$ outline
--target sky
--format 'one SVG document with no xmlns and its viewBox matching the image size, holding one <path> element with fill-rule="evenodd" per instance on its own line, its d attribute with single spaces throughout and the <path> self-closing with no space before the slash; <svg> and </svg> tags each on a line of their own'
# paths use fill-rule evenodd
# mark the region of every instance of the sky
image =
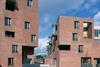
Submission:
<svg viewBox="0 0 100 67">
<path fill-rule="evenodd" d="M 35 50 L 35 54 L 37 55 L 41 54 L 45 54 L 47 53 L 46 50 L 46 46 L 49 44 L 47 44 L 49 40 L 48 36 L 49 38 L 50 34 L 51 36 L 53 31 L 52 28 L 52 24 L 56 24 L 56 23 L 58 16 L 72 16 L 77 17 L 88 18 L 92 18 L 94 19 L 94 23 L 96 24 L 100 24 L 100 9 L 99 5 L 100 7 L 99 3 L 100 5 L 100 0 L 39 0 L 38 4 L 39 22 L 38 21 L 39 25 L 39 45 Z"/>
</svg>

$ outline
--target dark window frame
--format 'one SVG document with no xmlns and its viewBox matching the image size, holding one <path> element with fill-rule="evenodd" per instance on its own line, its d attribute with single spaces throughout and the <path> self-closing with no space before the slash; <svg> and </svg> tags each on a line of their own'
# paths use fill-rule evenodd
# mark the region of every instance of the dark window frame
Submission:
<svg viewBox="0 0 100 67">
<path fill-rule="evenodd" d="M 26 21 L 25 21 L 24 25 L 24 29 L 30 29 L 30 22 Z"/>
<path fill-rule="evenodd" d="M 11 18 L 7 17 L 5 17 L 5 24 L 4 22 L 5 26 L 11 26 L 12 20 Z"/>
<path fill-rule="evenodd" d="M 32 7 L 33 5 L 33 0 L 27 0 L 27 5 L 28 7 Z"/>
<path fill-rule="evenodd" d="M 18 45 L 12 45 L 12 53 L 17 53 L 18 51 Z"/>
<path fill-rule="evenodd" d="M 78 39 L 78 33 L 73 33 L 72 35 L 72 39 L 73 41 L 77 41 Z"/>
<path fill-rule="evenodd" d="M 13 65 L 14 65 L 14 58 L 10 57 L 9 59 L 8 57 L 8 66 Z"/>
<path fill-rule="evenodd" d="M 79 21 L 74 21 L 74 27 L 75 29 L 79 29 L 79 25 L 80 27 L 79 23 L 80 25 Z"/>
<path fill-rule="evenodd" d="M 36 35 L 33 35 L 32 33 L 31 37 L 31 41 L 34 42 L 36 39 Z"/>
<path fill-rule="evenodd" d="M 5 31 L 5 37 L 15 37 L 15 32 L 9 31 Z"/>
<path fill-rule="evenodd" d="M 83 50 L 84 46 L 82 45 L 78 45 L 78 51 L 79 53 L 83 53 Z"/>
</svg>

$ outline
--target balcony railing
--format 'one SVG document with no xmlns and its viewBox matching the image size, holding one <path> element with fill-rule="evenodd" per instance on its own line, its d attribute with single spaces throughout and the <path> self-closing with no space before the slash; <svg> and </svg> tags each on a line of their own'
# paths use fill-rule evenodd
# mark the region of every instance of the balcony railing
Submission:
<svg viewBox="0 0 100 67">
<path fill-rule="evenodd" d="M 23 66 L 21 67 L 40 67 L 40 64 L 23 64 Z"/>
<path fill-rule="evenodd" d="M 93 67 L 93 65 L 92 64 L 82 63 L 81 67 Z"/>
<path fill-rule="evenodd" d="M 96 64 L 96 67 L 100 67 L 100 64 Z"/>
</svg>

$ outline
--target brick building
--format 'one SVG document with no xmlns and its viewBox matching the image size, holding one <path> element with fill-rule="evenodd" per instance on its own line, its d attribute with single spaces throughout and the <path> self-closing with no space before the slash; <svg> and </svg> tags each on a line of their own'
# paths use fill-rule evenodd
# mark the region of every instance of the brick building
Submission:
<svg viewBox="0 0 100 67">
<path fill-rule="evenodd" d="M 26 66 L 24 64 L 28 65 L 33 64 L 34 64 L 34 48 L 37 47 L 38 41 L 38 0 L 0 0 L 0 67 L 22 67 Z"/>
<path fill-rule="evenodd" d="M 55 67 L 100 67 L 100 41 L 96 40 L 95 41 L 93 36 L 94 34 L 94 28 L 93 30 L 94 26 L 94 20 L 90 18 L 86 18 L 74 17 L 60 16 L 57 21 L 57 24 L 55 26 L 55 32 L 50 38 L 51 40 L 49 42 L 48 51 L 48 55 L 46 59 L 45 58 L 45 63 L 48 64 L 53 64 L 57 66 Z"/>
</svg>

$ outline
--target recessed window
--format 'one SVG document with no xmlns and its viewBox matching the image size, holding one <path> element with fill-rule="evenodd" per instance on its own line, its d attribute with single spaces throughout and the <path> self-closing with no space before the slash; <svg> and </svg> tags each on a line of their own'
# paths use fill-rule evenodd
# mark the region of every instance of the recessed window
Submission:
<svg viewBox="0 0 100 67">
<path fill-rule="evenodd" d="M 30 29 L 30 22 L 25 21 L 25 29 Z"/>
<path fill-rule="evenodd" d="M 15 32 L 9 31 L 5 31 L 5 36 L 8 37 L 15 37 Z"/>
<path fill-rule="evenodd" d="M 78 39 L 78 34 L 77 33 L 73 33 L 72 36 L 73 41 L 77 41 Z"/>
<path fill-rule="evenodd" d="M 59 46 L 59 50 L 70 50 L 70 45 L 59 45 L 58 48 Z"/>
<path fill-rule="evenodd" d="M 7 17 L 5 17 L 5 26 L 11 26 L 12 21 L 11 18 Z"/>
<path fill-rule="evenodd" d="M 74 27 L 75 29 L 79 29 L 79 21 L 74 21 Z"/>
<path fill-rule="evenodd" d="M 31 35 L 31 41 L 35 41 L 36 39 L 36 35 Z"/>
<path fill-rule="evenodd" d="M 17 47 L 19 46 L 15 45 L 12 45 L 12 53 L 17 53 L 18 52 Z"/>
<path fill-rule="evenodd" d="M 81 63 L 90 64 L 91 64 L 91 57 L 82 57 L 81 59 Z"/>
<path fill-rule="evenodd" d="M 99 37 L 100 31 L 100 30 L 96 29 L 94 31 L 94 35 L 95 37 Z"/>
<path fill-rule="evenodd" d="M 33 0 L 27 0 L 27 6 L 32 7 L 33 5 Z"/>
<path fill-rule="evenodd" d="M 18 10 L 17 4 L 16 0 L 6 0 L 6 4 L 4 5 L 6 5 L 6 9 L 11 11 Z"/>
<path fill-rule="evenodd" d="M 14 61 L 13 58 L 8 58 L 8 65 L 14 65 Z"/>
<path fill-rule="evenodd" d="M 78 48 L 78 52 L 81 53 L 83 52 L 83 45 L 79 45 Z"/>
</svg>

